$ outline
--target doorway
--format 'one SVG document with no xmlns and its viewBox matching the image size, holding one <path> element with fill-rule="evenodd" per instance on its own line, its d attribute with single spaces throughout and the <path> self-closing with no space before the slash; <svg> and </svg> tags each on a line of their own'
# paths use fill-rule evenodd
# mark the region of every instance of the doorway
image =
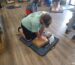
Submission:
<svg viewBox="0 0 75 65">
<path fill-rule="evenodd" d="M 69 4 L 72 5 L 74 5 L 75 7 L 75 0 L 70 0 Z"/>
</svg>

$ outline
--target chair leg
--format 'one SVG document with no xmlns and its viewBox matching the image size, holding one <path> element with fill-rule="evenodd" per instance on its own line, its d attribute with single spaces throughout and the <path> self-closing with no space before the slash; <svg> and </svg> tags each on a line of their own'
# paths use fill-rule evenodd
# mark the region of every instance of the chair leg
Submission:
<svg viewBox="0 0 75 65">
<path fill-rule="evenodd" d="M 75 40 L 75 35 L 71 38 L 74 40 Z"/>
<path fill-rule="evenodd" d="M 69 34 L 70 30 L 66 29 L 65 33 L 68 34 Z"/>
<path fill-rule="evenodd" d="M 0 4 L 0 10 L 2 7 L 1 2 Z"/>
</svg>

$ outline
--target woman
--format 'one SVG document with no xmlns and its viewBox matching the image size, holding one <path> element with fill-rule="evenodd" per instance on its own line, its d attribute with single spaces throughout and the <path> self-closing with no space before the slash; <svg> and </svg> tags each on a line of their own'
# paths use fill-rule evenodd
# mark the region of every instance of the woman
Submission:
<svg viewBox="0 0 75 65">
<path fill-rule="evenodd" d="M 32 13 L 26 17 L 21 20 L 21 30 L 19 27 L 19 31 L 22 35 L 24 37 L 28 40 L 32 40 L 36 38 L 37 36 L 37 38 L 41 38 L 42 37 L 42 33 L 43 33 L 45 28 L 48 28 L 52 21 L 51 22 L 51 17 L 49 13 L 44 11 L 38 11 L 40 12 L 36 12 Z M 22 31 L 23 31 L 23 32 L 22 33 Z"/>
</svg>

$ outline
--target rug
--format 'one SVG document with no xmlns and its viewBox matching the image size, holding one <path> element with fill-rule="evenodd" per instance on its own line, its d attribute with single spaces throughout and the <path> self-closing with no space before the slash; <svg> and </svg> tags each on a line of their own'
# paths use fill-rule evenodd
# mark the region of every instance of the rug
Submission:
<svg viewBox="0 0 75 65">
<path fill-rule="evenodd" d="M 59 40 L 57 37 L 54 37 L 55 40 L 54 40 L 50 45 L 48 41 L 48 44 L 40 48 L 39 48 L 34 45 L 33 45 L 31 41 L 27 41 L 25 38 L 21 37 L 20 36 L 20 41 L 30 48 L 39 55 L 42 56 L 44 56 L 51 50 L 55 47 Z"/>
</svg>

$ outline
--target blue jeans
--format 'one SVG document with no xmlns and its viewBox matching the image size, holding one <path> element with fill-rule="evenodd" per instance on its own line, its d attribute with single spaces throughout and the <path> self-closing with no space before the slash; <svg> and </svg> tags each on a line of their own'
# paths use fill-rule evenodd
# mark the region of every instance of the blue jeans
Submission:
<svg viewBox="0 0 75 65">
<path fill-rule="evenodd" d="M 32 40 L 36 38 L 37 37 L 36 33 L 30 31 L 21 24 L 22 29 L 25 36 L 27 40 Z"/>
<path fill-rule="evenodd" d="M 33 3 L 32 8 L 33 8 L 33 12 L 36 12 L 38 9 L 38 3 Z"/>
</svg>

